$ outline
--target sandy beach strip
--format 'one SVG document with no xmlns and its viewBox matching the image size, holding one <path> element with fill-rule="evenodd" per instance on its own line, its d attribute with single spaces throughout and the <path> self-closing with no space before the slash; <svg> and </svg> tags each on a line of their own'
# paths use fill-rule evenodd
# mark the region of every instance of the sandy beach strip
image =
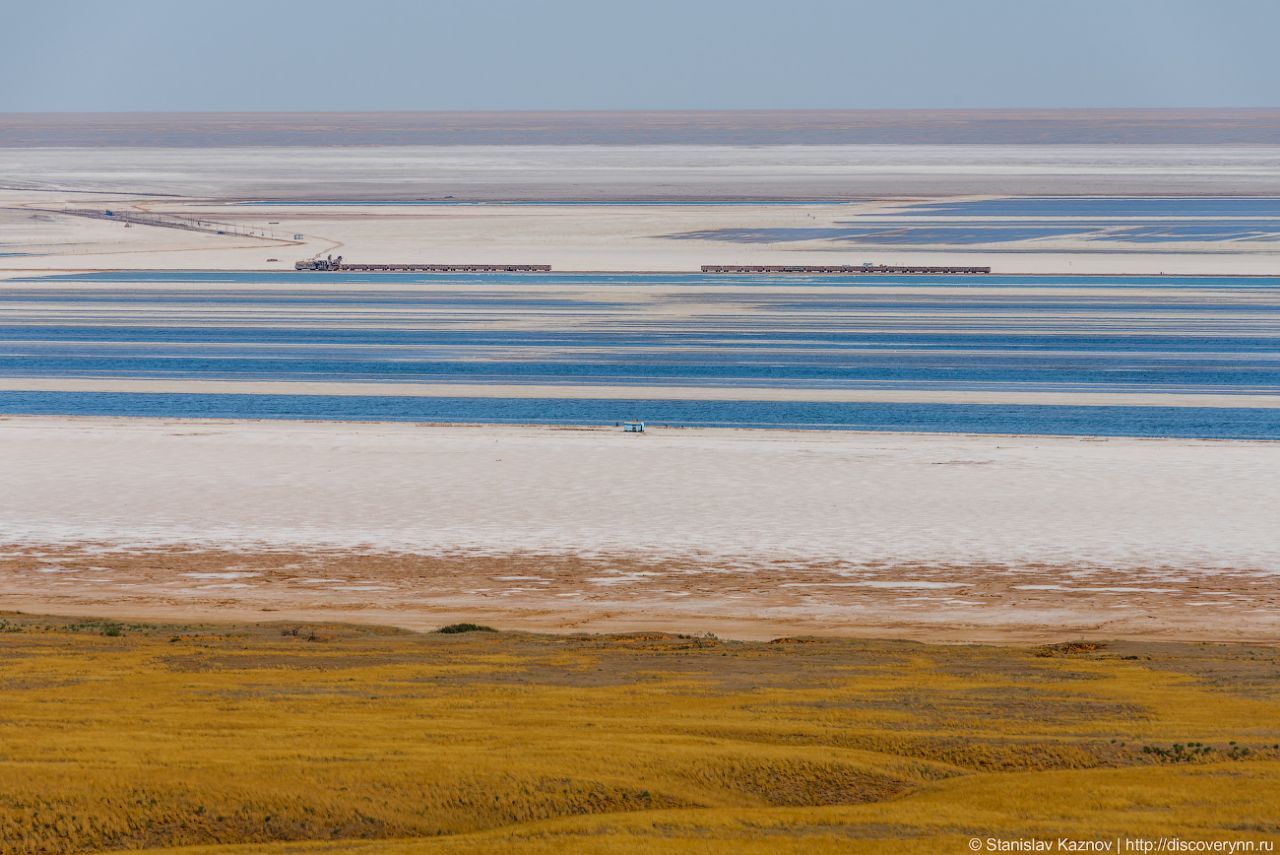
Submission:
<svg viewBox="0 0 1280 855">
<path fill-rule="evenodd" d="M 916 403 L 1217 408 L 1280 409 L 1280 394 L 1006 391 L 911 389 L 789 388 L 750 386 L 681 386 L 561 384 L 463 384 L 375 382 L 271 381 L 8 377 L 0 379 L 0 392 L 126 393 L 359 396 L 619 400 L 748 401 L 791 401 L 849 403 Z"/>
</svg>

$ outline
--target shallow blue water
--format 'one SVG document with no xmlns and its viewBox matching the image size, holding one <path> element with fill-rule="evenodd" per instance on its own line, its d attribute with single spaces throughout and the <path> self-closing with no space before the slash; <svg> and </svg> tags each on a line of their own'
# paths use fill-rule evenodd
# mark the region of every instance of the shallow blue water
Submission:
<svg viewBox="0 0 1280 855">
<path fill-rule="evenodd" d="M 1058 237 L 1109 242 L 1148 243 L 1280 240 L 1280 198 L 1228 197 L 1019 197 L 994 199 L 926 202 L 873 213 L 824 227 L 722 228 L 667 235 L 672 238 L 747 243 L 762 243 L 825 240 L 868 246 L 921 245 L 977 246 L 1007 244 Z"/>
<path fill-rule="evenodd" d="M 0 377 L 571 385 L 581 387 L 588 400 L 368 396 L 0 393 L 0 412 L 584 423 L 600 424 L 637 416 L 667 423 L 781 427 L 1280 438 L 1277 410 L 1179 408 L 652 401 L 620 403 L 589 398 L 591 385 L 733 388 L 846 389 L 983 392 L 1038 391 L 1280 395 L 1280 279 L 1218 277 L 857 277 L 541 274 L 118 273 L 13 279 L 0 287 Z M 316 288 L 264 289 L 255 285 L 315 283 Z M 207 286 L 194 291 L 165 286 L 190 283 Z"/>
<path fill-rule="evenodd" d="M 26 375 L 47 374 L 54 360 L 72 358 L 118 360 L 112 370 L 131 370 L 133 359 L 168 359 L 169 376 L 185 374 L 179 359 L 213 358 L 232 366 L 235 359 L 256 357 L 300 363 L 314 360 L 363 358 L 387 365 L 455 359 L 476 366 L 506 362 L 522 365 L 548 359 L 582 366 L 584 373 L 599 365 L 623 364 L 639 375 L 654 371 L 662 364 L 690 362 L 706 373 L 764 364 L 797 380 L 806 377 L 806 365 L 835 362 L 850 370 L 873 366 L 881 359 L 908 367 L 917 360 L 935 358 L 945 382 L 958 382 L 983 365 L 1002 360 L 1020 368 L 1040 362 L 1062 370 L 1074 359 L 1093 360 L 1090 382 L 1105 383 L 1114 374 L 1150 363 L 1178 367 L 1185 371 L 1227 363 L 1265 371 L 1279 358 L 1276 337 L 1222 333 L 1211 335 L 1060 334 L 1051 336 L 980 331 L 962 334 L 909 331 L 855 332 L 788 330 L 782 335 L 745 331 L 732 334 L 700 332 L 638 332 L 606 334 L 588 331 L 496 331 L 217 327 L 33 327 L 0 327 L 0 352 Z"/>
<path fill-rule="evenodd" d="M 1067 385 L 1074 390 L 1247 393 L 1280 391 L 1275 339 L 1238 340 L 1239 350 L 1229 351 L 1230 339 L 1147 340 L 1148 350 L 1137 342 L 1115 341 L 1112 347 L 1079 339 L 1054 342 L 1035 337 L 971 336 L 964 340 L 857 342 L 845 347 L 780 345 L 764 341 L 729 342 L 694 339 L 654 341 L 638 336 L 604 345 L 526 336 L 452 334 L 450 344 L 421 333 L 406 333 L 390 345 L 380 330 L 354 337 L 327 330 L 322 338 L 297 331 L 271 337 L 244 330 L 216 337 L 166 330 L 144 342 L 123 342 L 117 329 L 113 340 L 98 336 L 76 342 L 41 339 L 0 341 L 0 377 L 108 377 L 249 380 L 291 379 L 375 382 L 601 383 L 724 386 L 781 386 L 795 388 L 936 388 L 1058 390 Z"/>
<path fill-rule="evenodd" d="M 1112 229 L 1087 236 L 1089 240 L 1119 241 L 1140 243 L 1147 242 L 1207 242 L 1229 240 L 1241 240 L 1258 241 L 1280 239 L 1280 220 L 1267 224 L 1257 224 L 1207 221 L 1201 222 L 1155 223 L 1143 226 Z"/>
<path fill-rule="evenodd" d="M 1157 407 L 1095 407 L 727 401 L 656 401 L 644 400 L 369 397 L 290 395 L 244 395 L 0 392 L 0 411 L 14 414 L 290 419 L 472 423 L 608 425 L 639 418 L 654 426 L 989 433 L 1243 439 L 1275 439 L 1280 437 L 1280 410 Z"/>
<path fill-rule="evenodd" d="M 1105 377 L 1097 377 L 1102 362 L 1009 367 L 997 364 L 966 369 L 963 378 L 947 378 L 954 373 L 943 359 L 851 367 L 844 365 L 799 365 L 783 367 L 740 365 L 704 368 L 698 365 L 662 364 L 644 366 L 576 363 L 426 362 L 419 364 L 392 363 L 374 358 L 364 362 L 319 360 L 292 363 L 278 359 L 160 359 L 127 356 L 111 359 L 46 359 L 31 367 L 19 360 L 0 358 L 0 372 L 9 377 L 53 376 L 250 380 L 357 381 L 361 382 L 560 383 L 578 381 L 624 385 L 661 385 L 752 387 L 784 385 L 793 388 L 901 388 L 905 382 L 918 389 L 1061 391 L 1064 386 L 1076 391 L 1254 392 L 1275 389 L 1280 373 L 1274 365 L 1240 367 L 1233 364 L 1216 369 L 1161 365 L 1117 371 L 1105 370 Z"/>
<path fill-rule="evenodd" d="M 688 232 L 667 236 L 672 238 L 743 243 L 762 243 L 828 240 L 873 246 L 910 245 L 944 245 L 965 246 L 1012 243 L 1056 237 L 1136 243 L 1228 241 L 1232 240 L 1280 240 L 1280 220 L 1265 222 L 1224 222 L 1210 221 L 1161 223 L 1157 221 L 1125 226 L 1103 223 L 1082 223 L 1066 220 L 1054 225 L 968 223 L 956 224 L 883 224 L 853 227 L 805 227 L 729 228 Z"/>
<path fill-rule="evenodd" d="M 920 203 L 905 209 L 900 213 L 924 215 L 1022 217 L 1053 216 L 1089 217 L 1093 216 L 1116 217 L 1183 217 L 1187 216 L 1236 217 L 1263 216 L 1280 218 L 1280 198 L 1268 197 L 1014 197 L 994 199 Z"/>
<path fill-rule="evenodd" d="M 848 227 L 802 227 L 728 228 L 688 232 L 667 236 L 672 238 L 740 243 L 764 243 L 827 240 L 874 245 L 946 244 L 963 245 L 1006 243 L 1035 239 L 1082 234 L 1088 231 L 1076 225 L 1040 226 L 995 226 L 967 225 L 905 226 L 887 224 L 874 226 Z"/>
</svg>

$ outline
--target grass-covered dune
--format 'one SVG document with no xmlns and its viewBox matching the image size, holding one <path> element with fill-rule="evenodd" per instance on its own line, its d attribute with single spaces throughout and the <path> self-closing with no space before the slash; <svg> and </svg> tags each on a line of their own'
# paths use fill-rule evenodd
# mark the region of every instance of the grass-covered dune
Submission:
<svg viewBox="0 0 1280 855">
<path fill-rule="evenodd" d="M 1070 644 L 1030 649 L 817 639 L 746 643 L 674 635 L 550 636 L 479 631 L 423 634 L 347 625 L 134 625 L 7 614 L 0 619 L 0 854 L 149 848 L 185 852 L 735 852 L 961 852 L 971 837 L 1170 837 L 1241 840 L 1280 837 L 1280 650 L 1270 647 L 1136 643 Z"/>
</svg>

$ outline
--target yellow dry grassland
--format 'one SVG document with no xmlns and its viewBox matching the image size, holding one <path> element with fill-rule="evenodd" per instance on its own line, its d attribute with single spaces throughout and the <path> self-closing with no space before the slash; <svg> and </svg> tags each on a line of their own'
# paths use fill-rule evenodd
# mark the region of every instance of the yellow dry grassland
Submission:
<svg viewBox="0 0 1280 855">
<path fill-rule="evenodd" d="M 141 625 L 0 614 L 0 853 L 66 853 L 140 848 L 186 853 L 684 853 L 967 852 L 971 838 L 1097 839 L 1280 841 L 1280 657 L 1275 647 L 1138 643 L 1066 644 L 1034 649 L 823 639 L 744 643 L 672 635 L 558 636 L 486 632 L 421 634 L 349 625 Z"/>
</svg>

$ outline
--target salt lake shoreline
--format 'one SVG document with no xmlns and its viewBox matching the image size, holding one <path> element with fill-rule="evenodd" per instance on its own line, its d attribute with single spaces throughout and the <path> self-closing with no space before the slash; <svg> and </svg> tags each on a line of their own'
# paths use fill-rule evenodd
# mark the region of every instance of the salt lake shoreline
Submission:
<svg viewBox="0 0 1280 855">
<path fill-rule="evenodd" d="M 0 545 L 0 578 L 6 590 L 0 611 L 137 622 L 192 623 L 353 623 L 425 631 L 464 621 L 507 630 L 558 634 L 657 632 L 750 640 L 813 636 L 907 640 L 929 643 L 1040 644 L 1071 640 L 1132 640 L 1222 643 L 1280 643 L 1273 575 L 1253 573 L 1119 572 L 1094 568 L 965 566 L 879 569 L 873 577 L 850 581 L 849 572 L 830 567 L 787 564 L 728 573 L 695 555 L 684 562 L 632 556 L 530 554 L 433 556 L 359 551 L 226 550 L 205 545 L 145 550 L 101 543 L 73 545 Z M 1211 588 L 1216 602 L 1201 600 Z"/>
<path fill-rule="evenodd" d="M 1280 450 L 1275 442 L 891 434 L 820 436 L 797 430 L 672 429 L 640 437 L 589 428 L 11 416 L 0 419 L 0 441 L 23 463 L 6 469 L 0 512 L 0 609 L 125 619 L 242 621 L 309 620 L 379 623 L 423 630 L 462 619 L 513 629 L 559 632 L 671 631 L 756 639 L 799 634 L 906 638 L 924 641 L 1038 643 L 1071 637 L 1274 642 L 1280 640 L 1280 544 L 1267 535 L 1267 508 L 1280 503 L 1280 489 L 1267 476 Z"/>
</svg>

